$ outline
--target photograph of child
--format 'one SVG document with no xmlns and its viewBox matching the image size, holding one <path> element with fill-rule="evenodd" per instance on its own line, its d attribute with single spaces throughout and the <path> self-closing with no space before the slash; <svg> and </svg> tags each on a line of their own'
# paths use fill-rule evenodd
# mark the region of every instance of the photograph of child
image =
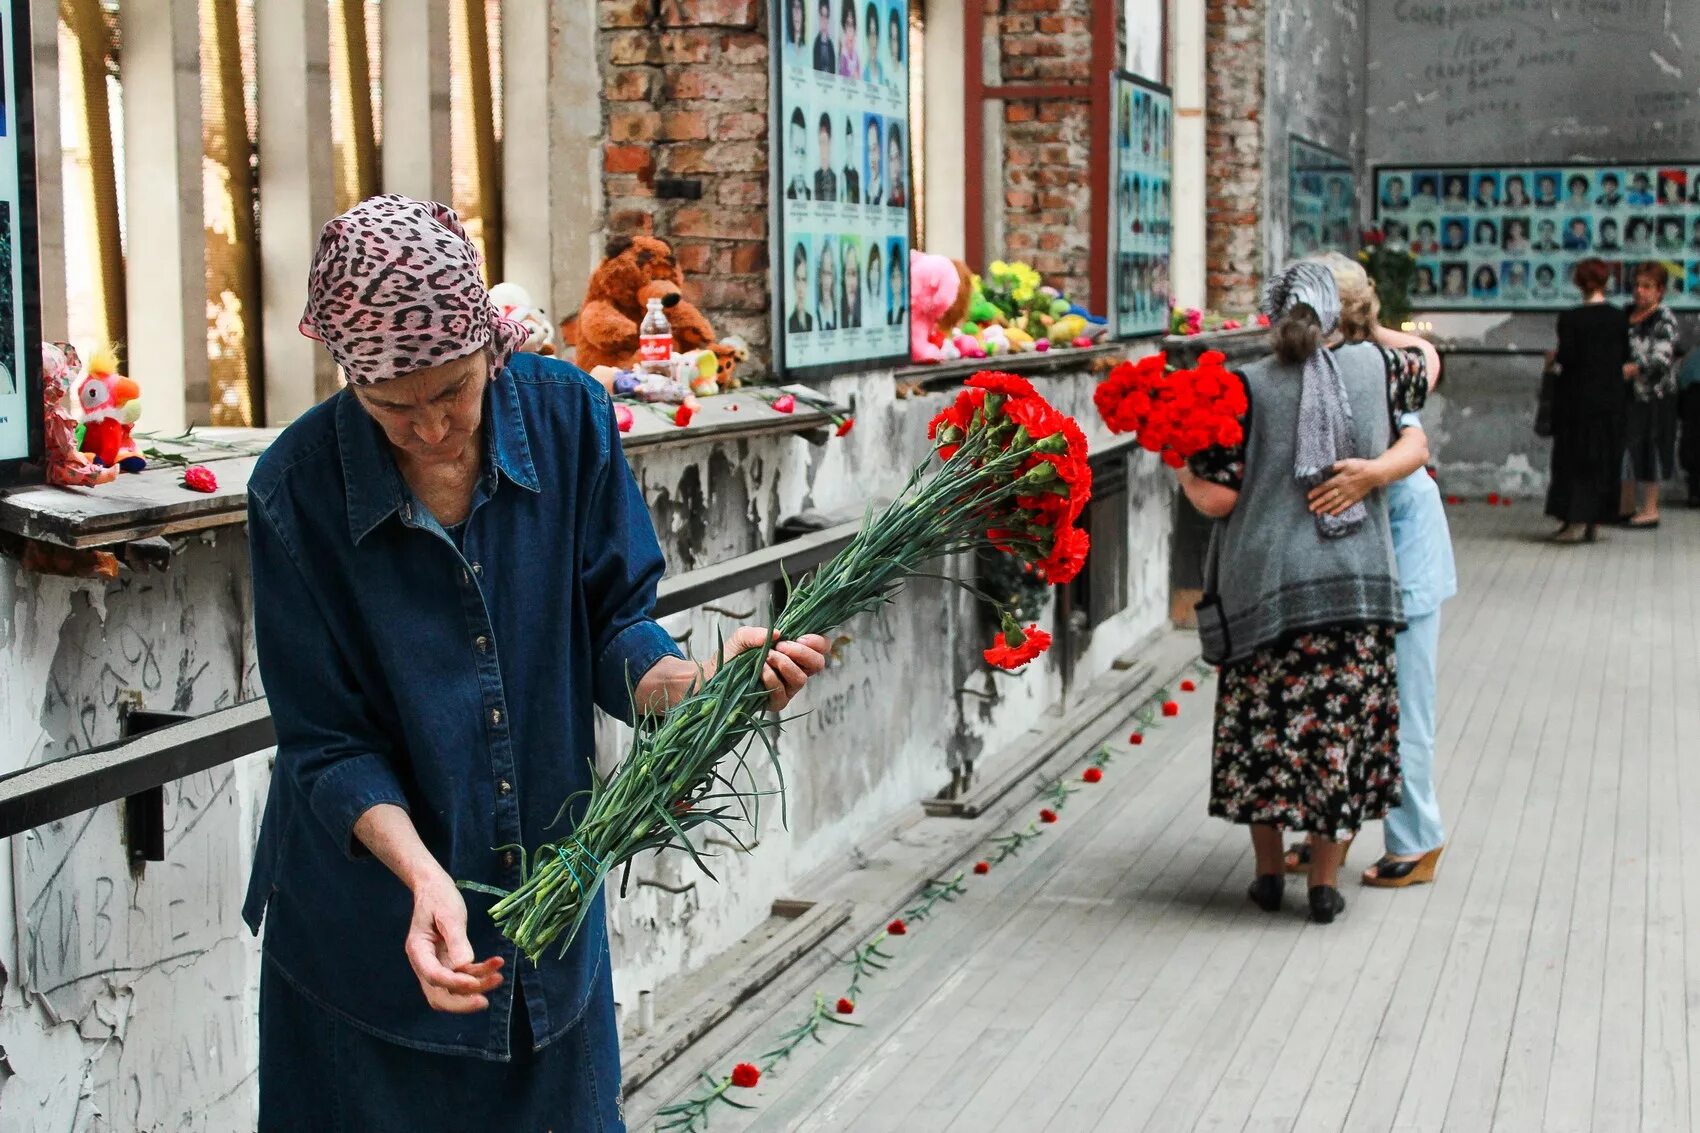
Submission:
<svg viewBox="0 0 1700 1133">
<path fill-rule="evenodd" d="M 1467 263 L 1454 261 L 1442 264 L 1442 281 L 1441 294 L 1444 299 L 1462 299 L 1468 297 Z"/>
<path fill-rule="evenodd" d="M 1500 176 L 1496 173 L 1475 173 L 1473 177 L 1472 201 L 1477 211 L 1498 209 L 1500 201 Z"/>
<path fill-rule="evenodd" d="M 1559 175 L 1555 172 L 1543 172 L 1535 174 L 1534 206 L 1538 208 L 1556 208 L 1559 202 L 1558 195 Z"/>
<path fill-rule="evenodd" d="M 1468 223 L 1466 219 L 1461 217 L 1448 217 L 1443 219 L 1442 230 L 1441 246 L 1444 251 L 1460 251 L 1464 249 L 1467 243 Z"/>
</svg>

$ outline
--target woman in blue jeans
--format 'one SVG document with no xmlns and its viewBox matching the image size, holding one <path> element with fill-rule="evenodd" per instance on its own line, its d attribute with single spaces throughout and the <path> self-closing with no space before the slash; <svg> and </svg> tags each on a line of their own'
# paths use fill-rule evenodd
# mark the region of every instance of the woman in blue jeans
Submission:
<svg viewBox="0 0 1700 1133">
<path fill-rule="evenodd" d="M 1397 683 L 1399 700 L 1402 803 L 1384 818 L 1384 855 L 1362 873 L 1365 886 L 1395 888 L 1432 881 L 1446 840 L 1433 779 L 1438 647 L 1441 604 L 1456 593 L 1456 573 L 1449 532 L 1439 489 L 1426 471 L 1427 443 L 1416 414 L 1402 416 L 1400 439 L 1378 459 L 1341 461 L 1336 475 L 1311 493 L 1313 511 L 1339 511 L 1379 487 L 1385 487 L 1406 628 L 1396 636 Z M 1357 262 L 1335 253 L 1320 258 L 1333 270 L 1342 300 L 1341 331 L 1346 340 L 1375 341 L 1383 346 L 1391 383 L 1399 378 L 1399 369 L 1419 364 L 1413 349 L 1423 351 L 1432 383 L 1438 384 L 1438 356 L 1425 342 L 1378 326 L 1379 303 L 1367 274 Z M 1297 846 L 1286 855 L 1289 871 L 1308 867 L 1307 847 Z"/>
</svg>

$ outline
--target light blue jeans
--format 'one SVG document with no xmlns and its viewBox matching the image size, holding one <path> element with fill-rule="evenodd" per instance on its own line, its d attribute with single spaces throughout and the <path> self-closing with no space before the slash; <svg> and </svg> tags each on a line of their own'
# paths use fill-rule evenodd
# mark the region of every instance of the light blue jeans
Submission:
<svg viewBox="0 0 1700 1133">
<path fill-rule="evenodd" d="M 1402 804 L 1387 815 L 1383 824 L 1386 852 L 1400 856 L 1426 853 L 1444 844 L 1445 837 L 1434 784 L 1437 655 L 1440 623 L 1438 606 L 1433 612 L 1409 618 L 1407 628 L 1396 637 L 1399 708 L 1399 750 L 1403 783 Z"/>
</svg>

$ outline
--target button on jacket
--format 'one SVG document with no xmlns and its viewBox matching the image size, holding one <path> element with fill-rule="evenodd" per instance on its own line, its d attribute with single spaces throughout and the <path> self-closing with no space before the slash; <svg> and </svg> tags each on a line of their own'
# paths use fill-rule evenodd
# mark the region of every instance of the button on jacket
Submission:
<svg viewBox="0 0 1700 1133">
<path fill-rule="evenodd" d="M 505 1060 L 516 984 L 523 992 L 536 1046 L 572 1027 L 607 956 L 605 925 L 593 915 L 565 958 L 525 963 L 486 916 L 492 898 L 467 891 L 470 939 L 477 957 L 504 956 L 506 980 L 479 1014 L 455 1015 L 430 1010 L 402 948 L 411 914 L 411 893 L 352 836 L 357 817 L 380 802 L 407 808 L 425 844 L 454 879 L 511 889 L 536 846 L 565 838 L 578 811 L 550 826 L 565 800 L 590 786 L 594 706 L 629 721 L 631 687 L 658 659 L 679 651 L 649 615 L 664 565 L 649 516 L 622 452 L 609 400 L 599 385 L 566 363 L 522 353 L 489 384 L 485 404 L 485 467 L 466 523 L 447 533 L 406 488 L 379 428 L 347 389 L 307 413 L 273 444 L 250 479 L 249 518 L 257 649 L 278 736 L 277 759 L 243 916 L 255 932 L 266 919 L 266 957 L 302 992 L 374 1034 L 419 1049 Z"/>
</svg>

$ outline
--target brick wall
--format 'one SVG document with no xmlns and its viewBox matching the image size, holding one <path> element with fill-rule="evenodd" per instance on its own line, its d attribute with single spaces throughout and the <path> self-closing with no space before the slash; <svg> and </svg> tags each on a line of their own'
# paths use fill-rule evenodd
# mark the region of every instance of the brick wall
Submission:
<svg viewBox="0 0 1700 1133">
<path fill-rule="evenodd" d="M 741 334 L 765 368 L 770 348 L 768 249 L 768 18 L 765 0 L 703 0 L 655 5 L 651 0 L 599 0 L 600 51 L 605 99 L 604 183 L 607 233 L 641 232 L 667 239 L 677 250 L 691 298 L 707 313 L 719 335 Z M 658 198 L 657 181 L 700 185 L 699 199 Z"/>
<path fill-rule="evenodd" d="M 1003 104 L 1004 248 L 988 248 L 991 255 L 1027 261 L 1047 279 L 1073 295 L 1084 296 L 1089 289 L 1090 209 L 1090 103 L 1085 97 L 1078 100 L 1021 100 Z M 988 33 L 995 36 L 1002 83 L 1074 83 L 1091 81 L 1091 0 L 1002 0 L 988 5 Z"/>
<path fill-rule="evenodd" d="M 1259 298 L 1263 252 L 1262 243 L 1265 69 L 1266 0 L 1206 0 L 1207 42 L 1207 303 L 1215 309 L 1238 313 L 1255 309 Z"/>
</svg>

